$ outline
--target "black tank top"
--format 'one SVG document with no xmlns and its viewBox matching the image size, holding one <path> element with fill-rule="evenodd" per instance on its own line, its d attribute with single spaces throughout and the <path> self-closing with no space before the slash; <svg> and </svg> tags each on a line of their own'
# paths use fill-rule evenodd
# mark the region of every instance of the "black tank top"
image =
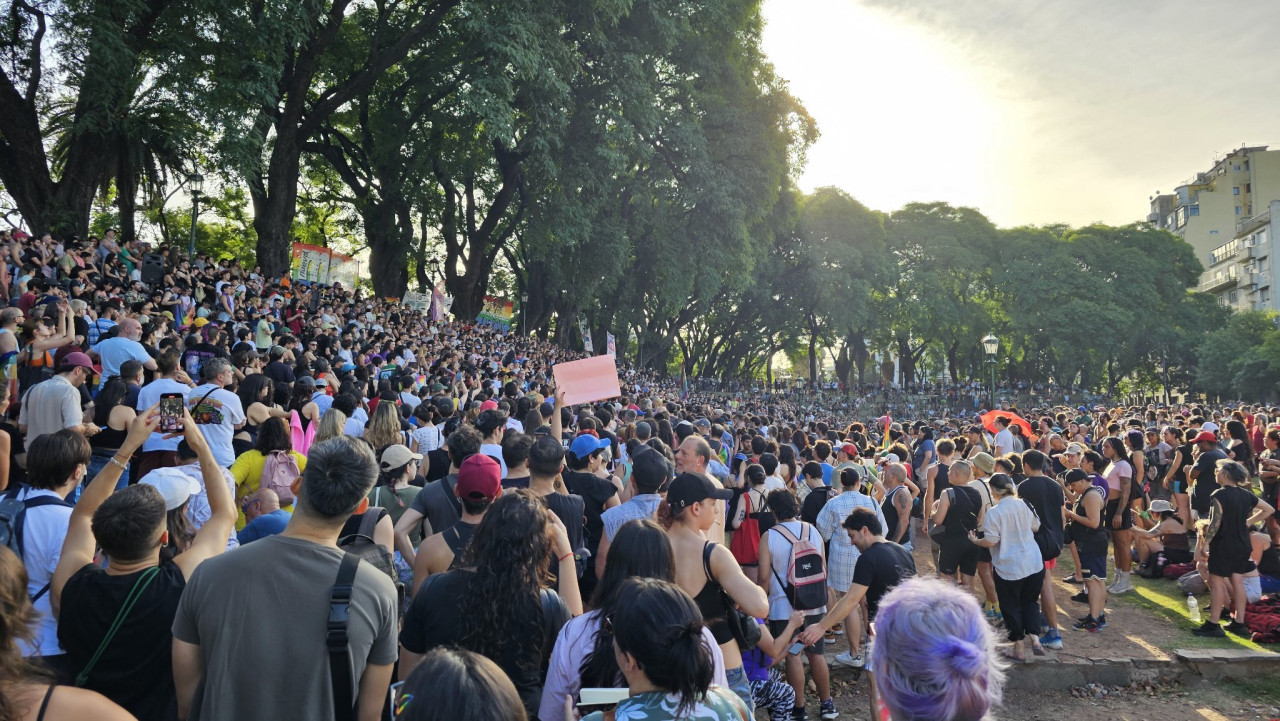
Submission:
<svg viewBox="0 0 1280 721">
<path fill-rule="evenodd" d="M 460 567 L 462 563 L 463 552 L 469 543 L 475 531 L 475 525 L 459 521 L 442 532 L 442 536 L 446 544 L 454 553 L 454 559 L 448 568 L 453 569 Z"/>
<path fill-rule="evenodd" d="M 759 506 L 762 510 L 747 513 L 749 517 L 756 520 L 758 524 L 759 531 L 762 535 L 770 530 L 777 523 L 776 518 L 773 512 L 768 510 L 764 502 L 764 494 L 761 493 L 754 497 L 748 490 L 749 509 L 756 506 L 758 497 Z"/>
<path fill-rule="evenodd" d="M 885 534 L 886 539 L 895 539 L 898 531 L 898 513 L 893 504 L 894 496 L 900 491 L 907 491 L 906 486 L 897 486 L 886 495 L 881 507 L 887 526 Z M 911 541 L 911 531 L 909 522 L 899 543 L 905 544 Z"/>
<path fill-rule="evenodd" d="M 734 639 L 727 622 L 727 616 L 729 609 L 725 604 L 721 586 L 711 573 L 709 562 L 710 555 L 714 543 L 708 541 L 703 550 L 703 562 L 706 581 L 703 587 L 693 599 L 704 619 L 704 623 L 711 632 L 717 643 L 722 645 Z"/>
<path fill-rule="evenodd" d="M 952 487 L 949 481 L 949 465 L 939 463 L 936 467 L 934 482 L 935 493 L 933 497 L 935 501 L 939 498 L 946 489 Z"/>
<path fill-rule="evenodd" d="M 952 492 L 947 512 L 944 519 L 944 536 L 950 538 L 965 538 L 969 531 L 977 529 L 977 513 L 982 503 L 982 495 L 976 490 L 968 487 L 958 486 L 951 486 Z"/>
<path fill-rule="evenodd" d="M 101 453 L 105 451 L 114 451 L 119 449 L 125 440 L 128 432 L 127 428 L 122 430 L 113 429 L 108 426 L 106 429 L 101 431 L 90 438 L 90 444 L 92 449 Z"/>
<path fill-rule="evenodd" d="M 1095 529 L 1073 520 L 1068 526 L 1072 540 L 1076 542 L 1079 549 L 1087 553 L 1094 554 L 1100 552 L 1105 553 L 1107 542 L 1107 532 L 1104 524 L 1106 516 L 1105 509 L 1100 515 L 1100 525 Z M 1088 516 L 1084 503 L 1085 498 L 1091 493 L 1104 494 L 1098 486 L 1091 484 L 1078 499 L 1073 510 L 1075 514 L 1084 517 Z M 1106 499 L 1103 495 L 1104 505 Z"/>
</svg>

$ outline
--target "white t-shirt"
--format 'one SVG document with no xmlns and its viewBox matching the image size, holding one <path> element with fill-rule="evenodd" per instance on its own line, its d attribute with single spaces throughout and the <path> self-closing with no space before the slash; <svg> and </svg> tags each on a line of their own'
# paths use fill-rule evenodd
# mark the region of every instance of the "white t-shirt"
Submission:
<svg viewBox="0 0 1280 721">
<path fill-rule="evenodd" d="M 763 484 L 765 489 L 766 495 L 771 491 L 785 489 L 785 482 L 781 477 L 775 476 L 767 476 Z"/>
<path fill-rule="evenodd" d="M 30 508 L 25 514 L 23 540 L 23 562 L 28 574 L 28 596 L 34 596 L 49 583 L 58 563 L 69 525 L 72 508 L 68 506 L 50 505 Z M 34 645 L 19 640 L 20 651 L 24 657 L 39 655 L 56 655 L 64 653 L 57 640 L 57 622 L 51 611 L 51 593 L 47 591 L 33 604 L 38 615 L 37 633 Z M 36 490 L 24 486 L 17 496 L 19 500 L 44 496 L 59 497 L 57 493 L 47 490 Z"/>
<path fill-rule="evenodd" d="M 235 459 L 232 441 L 237 425 L 243 424 L 246 419 L 239 397 L 230 391 L 211 384 L 204 384 L 190 391 L 187 395 L 190 412 L 206 438 L 219 465 L 224 468 L 229 468 Z"/>
<path fill-rule="evenodd" d="M 1007 427 L 995 435 L 994 444 L 999 450 L 1001 455 L 1016 451 L 1013 435 Z"/>
<path fill-rule="evenodd" d="M 159 402 L 162 394 L 169 393 L 177 393 L 182 395 L 185 400 L 188 396 L 190 389 L 187 385 L 168 378 L 158 378 L 140 388 L 137 403 L 137 411 L 144 411 Z M 165 440 L 162 433 L 152 433 L 142 447 L 142 452 L 161 451 L 176 451 L 181 440 L 180 436 Z"/>
<path fill-rule="evenodd" d="M 500 464 L 502 477 L 505 478 L 508 473 L 508 469 L 503 458 L 501 445 L 495 444 L 482 444 L 480 448 L 480 454 L 490 456 Z"/>
</svg>

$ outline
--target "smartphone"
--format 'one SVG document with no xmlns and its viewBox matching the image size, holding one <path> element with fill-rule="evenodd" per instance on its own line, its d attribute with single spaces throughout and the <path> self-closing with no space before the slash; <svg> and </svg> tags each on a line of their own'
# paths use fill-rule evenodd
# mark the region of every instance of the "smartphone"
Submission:
<svg viewBox="0 0 1280 721">
<path fill-rule="evenodd" d="M 159 405 L 160 419 L 157 428 L 157 432 L 166 433 L 175 433 L 183 430 L 183 422 L 186 399 L 181 393 L 166 393 L 161 395 Z"/>
<path fill-rule="evenodd" d="M 629 688 L 581 688 L 579 694 L 579 706 L 591 706 L 614 705 L 629 697 Z"/>
<path fill-rule="evenodd" d="M 798 655 L 804 648 L 804 644 L 800 641 L 796 641 L 788 650 L 788 655 Z"/>
</svg>

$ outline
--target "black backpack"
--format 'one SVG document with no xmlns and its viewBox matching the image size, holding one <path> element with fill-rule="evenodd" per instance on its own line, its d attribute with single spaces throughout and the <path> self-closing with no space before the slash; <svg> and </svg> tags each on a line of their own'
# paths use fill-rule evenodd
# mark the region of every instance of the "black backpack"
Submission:
<svg viewBox="0 0 1280 721">
<path fill-rule="evenodd" d="M 396 587 L 397 597 L 397 608 L 403 610 L 405 595 L 405 589 L 395 569 L 394 556 L 374 541 L 375 528 L 386 511 L 381 508 L 371 508 L 361 516 L 359 528 L 355 533 L 340 538 L 337 545 L 343 550 L 359 557 L 387 575 Z"/>
</svg>

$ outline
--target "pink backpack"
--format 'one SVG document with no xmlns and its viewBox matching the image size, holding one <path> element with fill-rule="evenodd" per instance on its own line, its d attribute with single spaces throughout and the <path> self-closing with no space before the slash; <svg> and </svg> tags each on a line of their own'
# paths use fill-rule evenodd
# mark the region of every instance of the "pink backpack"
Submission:
<svg viewBox="0 0 1280 721">
<path fill-rule="evenodd" d="M 259 489 L 269 489 L 274 491 L 279 498 L 279 502 L 283 507 L 292 504 L 295 499 L 291 486 L 296 479 L 301 475 L 294 455 L 288 451 L 272 451 L 266 456 L 259 484 Z"/>
</svg>

